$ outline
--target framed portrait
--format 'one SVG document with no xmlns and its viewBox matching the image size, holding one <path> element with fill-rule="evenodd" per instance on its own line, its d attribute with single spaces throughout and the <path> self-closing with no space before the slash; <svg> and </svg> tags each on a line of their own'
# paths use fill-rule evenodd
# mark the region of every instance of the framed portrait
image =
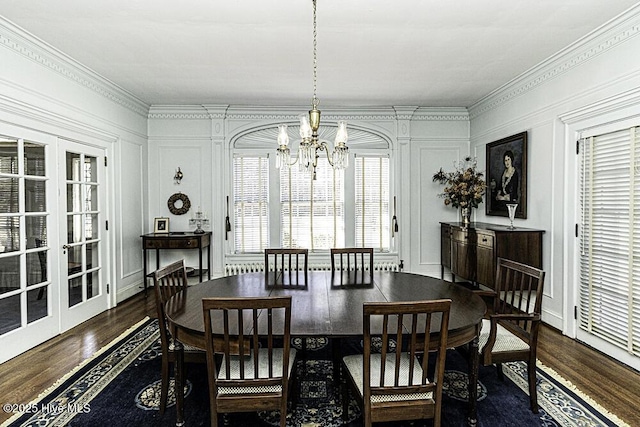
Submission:
<svg viewBox="0 0 640 427">
<path fill-rule="evenodd" d="M 517 203 L 515 217 L 525 219 L 527 215 L 527 131 L 487 144 L 486 149 L 486 177 L 487 181 L 486 204 L 486 214 L 496 216 L 508 216 L 507 204 Z"/>
<path fill-rule="evenodd" d="M 169 218 L 167 217 L 158 217 L 154 219 L 154 233 L 169 233 Z"/>
</svg>

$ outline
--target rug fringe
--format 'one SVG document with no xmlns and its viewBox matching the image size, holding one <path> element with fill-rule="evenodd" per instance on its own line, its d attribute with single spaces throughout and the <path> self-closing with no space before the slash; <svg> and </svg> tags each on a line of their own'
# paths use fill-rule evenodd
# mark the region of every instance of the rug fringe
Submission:
<svg viewBox="0 0 640 427">
<path fill-rule="evenodd" d="M 113 347 L 123 338 L 142 325 L 150 319 L 147 315 L 146 317 L 129 328 L 109 343 L 94 353 L 75 367 L 69 372 L 54 382 L 52 385 L 42 392 L 32 401 L 27 406 L 32 405 L 36 405 L 54 390 L 61 384 L 93 360 Z M 0 425 L 0 427 L 4 427 L 8 426 L 16 420 L 24 415 L 24 413 L 16 413 Z"/>
<path fill-rule="evenodd" d="M 606 409 L 587 394 L 578 389 L 574 384 L 563 377 L 553 369 L 545 365 L 538 360 L 537 361 L 537 367 L 555 379 L 555 380 L 574 393 L 581 399 L 594 408 L 600 413 L 608 418 L 619 427 L 631 427 L 626 423 L 617 416 Z"/>
</svg>

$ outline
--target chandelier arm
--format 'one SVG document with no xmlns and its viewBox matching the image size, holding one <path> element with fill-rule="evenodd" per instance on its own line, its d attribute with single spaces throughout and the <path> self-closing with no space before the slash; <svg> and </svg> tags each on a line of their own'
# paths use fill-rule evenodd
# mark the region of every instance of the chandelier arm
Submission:
<svg viewBox="0 0 640 427">
<path fill-rule="evenodd" d="M 334 167 L 334 162 L 332 161 L 333 153 L 329 154 L 329 147 L 326 141 L 319 141 L 317 144 L 317 150 L 324 151 L 327 159 L 329 163 L 332 168 Z M 316 155 L 316 160 L 319 156 L 320 155 Z M 316 162 L 317 164 L 317 159 Z M 316 166 L 315 164 L 314 167 Z"/>
</svg>

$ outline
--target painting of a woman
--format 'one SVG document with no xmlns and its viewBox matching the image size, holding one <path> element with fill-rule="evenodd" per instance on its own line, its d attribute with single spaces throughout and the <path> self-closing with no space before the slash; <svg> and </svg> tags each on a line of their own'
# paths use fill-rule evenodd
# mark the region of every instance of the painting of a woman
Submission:
<svg viewBox="0 0 640 427">
<path fill-rule="evenodd" d="M 518 202 L 519 189 L 519 177 L 518 172 L 514 165 L 514 155 L 511 150 L 507 150 L 504 154 L 503 158 L 504 166 L 504 170 L 501 177 L 501 181 L 496 196 L 495 195 L 497 201 L 516 203 Z"/>
<path fill-rule="evenodd" d="M 487 178 L 488 188 L 486 200 L 486 215 L 508 216 L 507 204 L 517 203 L 515 217 L 526 219 L 526 183 L 527 161 L 526 155 L 527 151 L 527 132 L 523 132 L 488 144 L 486 148 L 487 158 Z"/>
</svg>

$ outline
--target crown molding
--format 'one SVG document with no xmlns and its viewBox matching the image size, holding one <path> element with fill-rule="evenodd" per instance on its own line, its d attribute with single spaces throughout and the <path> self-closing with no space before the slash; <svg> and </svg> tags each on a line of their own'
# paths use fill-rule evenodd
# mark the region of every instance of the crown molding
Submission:
<svg viewBox="0 0 640 427">
<path fill-rule="evenodd" d="M 469 113 L 467 109 L 463 107 L 420 107 L 413 115 L 411 120 L 426 121 L 469 121 Z"/>
<path fill-rule="evenodd" d="M 4 18 L 0 15 L 0 45 L 11 50 L 15 53 L 48 69 L 96 93 L 112 102 L 121 106 L 139 115 L 146 117 L 148 113 L 149 105 L 145 103 L 134 95 L 85 66 Z"/>
<path fill-rule="evenodd" d="M 558 52 L 502 86 L 493 91 L 468 108 L 472 119 L 499 107 L 513 99 L 528 92 L 565 73 L 581 65 L 595 57 L 617 47 L 626 41 L 640 34 L 640 2 L 577 41 Z"/>
<path fill-rule="evenodd" d="M 213 117 L 211 113 L 204 105 L 152 105 L 149 110 L 148 117 L 150 119 L 159 119 L 198 120 L 209 120 Z"/>
</svg>

